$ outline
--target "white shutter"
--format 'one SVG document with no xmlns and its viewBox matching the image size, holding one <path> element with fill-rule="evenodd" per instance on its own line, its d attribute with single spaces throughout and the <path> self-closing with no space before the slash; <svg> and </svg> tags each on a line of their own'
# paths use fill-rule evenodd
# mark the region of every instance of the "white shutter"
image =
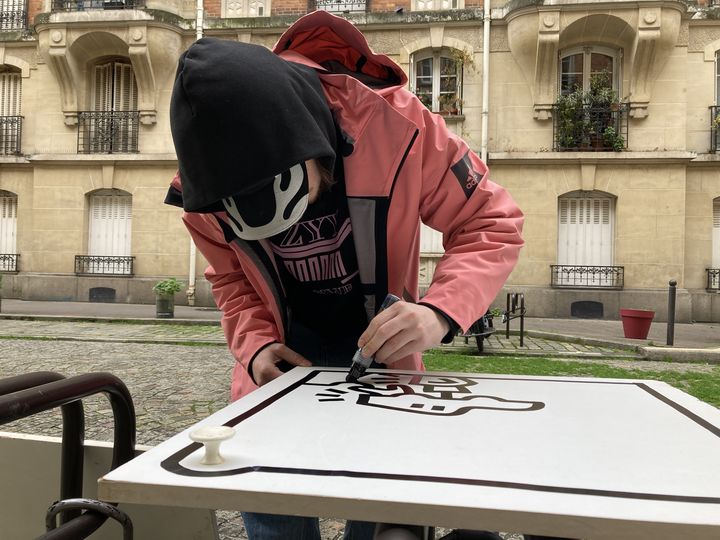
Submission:
<svg viewBox="0 0 720 540">
<path fill-rule="evenodd" d="M 712 268 L 720 268 L 720 198 L 716 198 L 713 202 L 713 218 L 712 241 Z"/>
<path fill-rule="evenodd" d="M 21 112 L 21 73 L 0 73 L 0 116 L 20 116 Z"/>
<path fill-rule="evenodd" d="M 132 65 L 124 63 L 115 63 L 114 68 L 113 111 L 132 111 L 137 110 L 137 87 L 134 76 Z"/>
<path fill-rule="evenodd" d="M 132 200 L 130 195 L 103 194 L 90 196 L 90 208 L 88 254 L 92 256 L 130 256 L 131 250 L 131 234 Z"/>
<path fill-rule="evenodd" d="M 101 112 L 110 111 L 112 104 L 112 87 L 111 70 L 112 64 L 95 65 L 95 77 L 93 91 L 93 111 Z"/>
<path fill-rule="evenodd" d="M 440 254 L 444 253 L 442 233 L 431 228 L 421 223 L 420 238 L 420 251 L 421 255 L 436 254 Z"/>
<path fill-rule="evenodd" d="M 12 195 L 7 192 L 0 192 L 0 254 L 16 254 L 17 209 L 17 196 Z M 0 271 L 5 270 L 15 270 L 11 267 L 11 261 L 7 260 L 6 266 L 0 261 Z"/>
<path fill-rule="evenodd" d="M 558 233 L 558 265 L 585 266 L 613 266 L 613 199 L 605 197 L 590 196 L 588 197 L 563 197 L 559 200 Z"/>
</svg>

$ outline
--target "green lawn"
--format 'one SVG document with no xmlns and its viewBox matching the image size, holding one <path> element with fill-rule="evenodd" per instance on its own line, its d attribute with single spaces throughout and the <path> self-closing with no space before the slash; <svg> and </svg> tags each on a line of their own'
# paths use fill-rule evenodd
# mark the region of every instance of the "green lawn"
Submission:
<svg viewBox="0 0 720 540">
<path fill-rule="evenodd" d="M 563 361 L 545 357 L 521 357 L 473 356 L 435 350 L 424 354 L 424 361 L 428 370 L 437 371 L 524 375 L 549 376 L 571 376 L 617 378 L 647 379 L 663 381 L 716 407 L 720 407 L 720 366 L 715 366 L 709 371 L 701 371 L 691 365 L 686 365 L 687 371 L 664 371 L 616 367 L 588 361 Z"/>
</svg>

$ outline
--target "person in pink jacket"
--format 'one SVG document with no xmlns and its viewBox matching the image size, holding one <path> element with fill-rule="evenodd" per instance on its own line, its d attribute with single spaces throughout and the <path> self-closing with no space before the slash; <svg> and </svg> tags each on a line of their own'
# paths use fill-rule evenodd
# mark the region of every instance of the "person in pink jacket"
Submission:
<svg viewBox="0 0 720 540">
<path fill-rule="evenodd" d="M 205 274 L 212 287 L 228 344 L 236 360 L 231 389 L 233 400 L 272 380 L 294 365 L 348 366 L 357 347 L 376 360 L 378 366 L 422 371 L 421 352 L 445 342 L 480 318 L 501 289 L 520 255 L 523 214 L 507 192 L 489 179 L 487 166 L 456 136 L 408 90 L 406 74 L 386 56 L 372 53 L 363 35 L 346 20 L 319 10 L 301 18 L 281 36 L 273 51 L 254 45 L 210 38 L 198 40 L 180 58 L 171 104 L 171 128 L 180 166 L 165 202 L 184 207 L 183 221 L 209 264 Z M 244 515 L 250 538 L 319 538 L 316 519 Z M 426 294 L 420 299 L 418 289 L 420 221 L 443 233 L 444 252 Z M 346 539 L 372 538 L 372 524 L 356 523 L 346 527 Z M 377 315 L 377 309 L 389 292 L 403 299 Z"/>
</svg>

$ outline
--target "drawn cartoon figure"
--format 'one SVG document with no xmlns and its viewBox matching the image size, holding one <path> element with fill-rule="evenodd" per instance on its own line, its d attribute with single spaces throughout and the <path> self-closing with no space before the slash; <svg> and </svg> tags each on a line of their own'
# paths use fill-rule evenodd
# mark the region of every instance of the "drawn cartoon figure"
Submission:
<svg viewBox="0 0 720 540">
<path fill-rule="evenodd" d="M 485 394 L 473 394 L 474 388 L 479 382 L 470 377 L 462 377 L 435 375 L 416 376 L 375 373 L 367 376 L 355 383 L 330 383 L 321 385 L 316 383 L 308 384 L 324 387 L 323 391 L 316 394 L 320 401 L 342 401 L 353 396 L 352 391 L 357 395 L 356 403 L 360 405 L 419 414 L 441 416 L 458 416 L 474 409 L 526 412 L 543 409 L 546 404 L 536 401 L 512 400 Z"/>
</svg>

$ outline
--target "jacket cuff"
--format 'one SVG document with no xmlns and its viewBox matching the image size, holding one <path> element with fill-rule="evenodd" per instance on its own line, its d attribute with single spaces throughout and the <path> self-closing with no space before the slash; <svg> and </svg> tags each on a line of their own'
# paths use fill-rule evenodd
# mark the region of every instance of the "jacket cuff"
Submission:
<svg viewBox="0 0 720 540">
<path fill-rule="evenodd" d="M 444 312 L 438 308 L 433 305 L 426 303 L 422 302 L 418 302 L 419 305 L 422 305 L 431 309 L 444 318 L 448 322 L 449 326 L 449 330 L 447 334 L 446 334 L 440 342 L 444 344 L 448 344 L 452 342 L 457 333 L 460 329 L 460 325 L 459 325 L 449 316 Z"/>
<path fill-rule="evenodd" d="M 273 341 L 267 343 L 262 346 L 255 352 L 250 360 L 247 365 L 246 369 L 250 378 L 255 385 L 259 386 L 254 378 L 252 368 L 254 361 L 259 353 L 266 348 L 271 345 L 279 342 Z"/>
</svg>

